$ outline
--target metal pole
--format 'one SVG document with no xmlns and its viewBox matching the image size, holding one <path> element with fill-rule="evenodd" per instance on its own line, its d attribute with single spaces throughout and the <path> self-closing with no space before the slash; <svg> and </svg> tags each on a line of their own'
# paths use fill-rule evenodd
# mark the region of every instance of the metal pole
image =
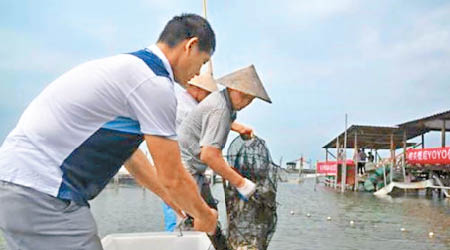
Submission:
<svg viewBox="0 0 450 250">
<path fill-rule="evenodd" d="M 326 162 L 328 162 L 328 148 L 324 149 L 326 150 Z"/>
<path fill-rule="evenodd" d="M 354 160 L 354 167 L 355 171 L 354 175 L 355 177 L 354 190 L 355 192 L 358 191 L 358 186 L 359 182 L 358 177 L 358 162 L 356 160 L 357 158 L 356 158 L 352 160 Z M 354 150 L 355 154 L 354 155 L 358 154 L 358 147 L 357 130 L 355 130 L 354 146 Z"/>
<path fill-rule="evenodd" d="M 282 180 L 281 172 L 280 170 L 282 167 L 283 156 L 281 156 L 279 161 L 279 165 L 280 169 L 277 172 L 277 176 L 278 180 Z M 213 174 L 213 184 L 215 184 L 216 180 L 215 182 L 215 177 L 216 179 L 214 172 Z M 288 181 L 288 178 L 286 178 L 286 181 Z"/>
<path fill-rule="evenodd" d="M 345 192 L 346 184 L 347 166 L 346 161 L 347 163 L 346 149 L 347 151 L 347 123 L 348 117 L 346 113 L 345 115 L 345 123 L 344 142 L 344 154 L 343 158 L 342 171 L 341 176 L 342 174 L 341 185 L 341 192 Z"/>
<path fill-rule="evenodd" d="M 205 19 L 207 19 L 207 0 L 203 0 L 203 14 Z"/>
<path fill-rule="evenodd" d="M 213 67 L 212 60 L 211 58 L 208 62 L 207 69 L 207 73 L 210 73 L 212 77 L 213 73 Z M 207 0 L 203 0 L 203 15 L 206 20 L 207 18 Z"/>
<path fill-rule="evenodd" d="M 379 155 L 378 157 L 378 152 L 376 148 L 375 151 L 375 164 L 379 163 L 378 162 L 378 159 Z"/>
<path fill-rule="evenodd" d="M 424 133 L 421 134 L 421 139 L 422 143 L 421 144 L 423 150 L 425 146 L 424 143 Z"/>
<path fill-rule="evenodd" d="M 404 183 L 406 180 L 406 172 L 405 168 L 406 166 L 406 151 L 407 143 L 406 134 L 406 130 L 404 130 L 403 133 L 403 150 L 402 165 L 403 177 Z"/>
<path fill-rule="evenodd" d="M 391 155 L 391 162 L 390 177 L 390 181 L 392 184 L 393 178 L 393 173 L 395 165 L 395 159 L 394 142 L 393 135 L 392 133 L 390 139 Z"/>
<path fill-rule="evenodd" d="M 299 183 L 301 182 L 301 178 L 303 167 L 303 155 L 301 155 L 299 167 L 299 171 L 298 182 Z"/>
<path fill-rule="evenodd" d="M 441 137 L 442 147 L 445 147 L 446 143 L 445 141 L 446 139 L 446 120 L 442 120 L 443 124 L 442 123 Z"/>
<path fill-rule="evenodd" d="M 340 149 L 339 136 L 337 138 L 337 154 L 336 169 L 337 173 L 336 171 L 335 181 L 335 185 L 334 188 L 337 189 L 338 176 L 339 168 L 338 169 L 340 159 L 341 159 Z"/>
<path fill-rule="evenodd" d="M 314 191 L 316 191 L 316 186 L 318 182 L 317 168 L 318 162 L 319 161 L 316 161 L 315 166 L 315 176 L 314 187 Z"/>
</svg>

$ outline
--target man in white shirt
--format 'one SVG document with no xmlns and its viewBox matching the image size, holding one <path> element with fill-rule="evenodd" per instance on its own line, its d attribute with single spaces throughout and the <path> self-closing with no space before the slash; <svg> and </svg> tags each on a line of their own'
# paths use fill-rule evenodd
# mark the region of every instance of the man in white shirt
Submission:
<svg viewBox="0 0 450 250">
<path fill-rule="evenodd" d="M 87 62 L 67 72 L 47 86 L 27 107 L 13 131 L 8 135 L 0 149 L 0 227 L 10 249 L 102 249 L 95 222 L 90 211 L 88 201 L 96 197 L 121 166 L 136 150 L 140 143 L 145 140 L 156 166 L 158 179 L 172 204 L 195 218 L 195 228 L 200 231 L 214 232 L 217 221 L 217 212 L 209 208 L 198 193 L 196 183 L 182 165 L 178 146 L 175 121 L 177 101 L 174 92 L 174 80 L 183 84 L 199 73 L 201 65 L 208 61 L 215 49 L 215 35 L 208 22 L 202 17 L 191 13 L 175 17 L 167 23 L 156 44 L 140 51 Z M 145 172 L 136 171 L 135 178 L 144 182 L 146 187 L 152 186 Z"/>
<path fill-rule="evenodd" d="M 176 218 L 175 211 L 171 208 L 173 207 L 180 216 L 184 216 L 182 211 L 172 202 L 157 179 L 157 174 L 155 168 L 148 160 L 144 153 L 139 148 L 124 164 L 128 171 L 134 176 L 146 176 L 147 181 L 138 180 L 139 183 L 144 186 L 146 182 L 153 184 L 147 187 L 152 191 L 157 194 L 165 200 L 163 204 L 165 231 L 173 231 L 176 225 Z M 212 75 L 211 66 L 211 60 L 208 64 L 207 71 L 192 79 L 183 87 L 179 84 L 175 84 L 175 94 L 177 99 L 176 126 L 178 128 L 183 120 L 196 105 L 212 92 L 218 90 L 217 85 Z M 138 172 L 143 172 L 143 175 L 135 174 Z"/>
</svg>

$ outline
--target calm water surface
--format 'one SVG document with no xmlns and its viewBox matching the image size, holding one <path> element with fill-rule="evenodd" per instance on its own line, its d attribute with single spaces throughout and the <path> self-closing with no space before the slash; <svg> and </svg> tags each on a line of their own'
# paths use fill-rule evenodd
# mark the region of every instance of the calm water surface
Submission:
<svg viewBox="0 0 450 250">
<path fill-rule="evenodd" d="M 277 199 L 279 203 L 277 231 L 272 239 L 269 249 L 304 249 L 319 250 L 342 249 L 387 250 L 410 249 L 450 249 L 450 201 L 427 198 L 422 195 L 412 195 L 379 199 L 368 193 L 357 193 L 349 192 L 345 194 L 340 194 L 319 184 L 314 192 L 314 181 L 310 179 L 300 184 L 280 183 Z M 102 237 L 108 234 L 115 233 L 158 231 L 163 231 L 162 209 L 160 200 L 151 193 L 135 186 L 123 186 L 116 188 L 111 186 L 102 192 L 92 203 L 92 210 L 98 224 L 99 233 Z M 220 219 L 225 225 L 224 204 L 224 197 L 221 183 L 213 187 L 214 194 L 220 201 Z M 0 236 L 0 249 L 6 249 Z M 430 231 L 434 232 L 434 238 L 427 237 Z M 407 232 L 401 232 L 400 228 L 405 228 Z M 331 221 L 327 221 L 327 217 L 331 217 Z M 349 224 L 353 219 L 354 225 Z"/>
</svg>

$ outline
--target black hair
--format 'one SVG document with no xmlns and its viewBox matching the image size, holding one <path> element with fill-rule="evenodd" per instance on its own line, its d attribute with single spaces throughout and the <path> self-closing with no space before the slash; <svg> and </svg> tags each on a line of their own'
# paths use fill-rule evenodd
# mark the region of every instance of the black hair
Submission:
<svg viewBox="0 0 450 250">
<path fill-rule="evenodd" d="M 200 50 L 208 53 L 211 55 L 214 53 L 216 44 L 214 32 L 211 27 L 207 20 L 200 16 L 195 14 L 182 14 L 182 15 L 173 17 L 166 25 L 164 29 L 158 38 L 158 42 L 164 43 L 168 45 L 172 48 L 174 47 L 184 40 L 196 37 L 199 39 L 198 45 Z"/>
</svg>

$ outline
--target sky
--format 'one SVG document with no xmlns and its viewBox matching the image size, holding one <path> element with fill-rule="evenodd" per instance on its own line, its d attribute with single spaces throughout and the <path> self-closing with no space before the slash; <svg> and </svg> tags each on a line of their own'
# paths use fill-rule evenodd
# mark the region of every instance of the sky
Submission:
<svg viewBox="0 0 450 250">
<path fill-rule="evenodd" d="M 324 150 L 321 148 L 345 129 L 345 114 L 348 114 L 349 124 L 390 126 L 450 109 L 450 2 L 434 0 L 374 1 L 332 0 L 225 1 L 209 0 L 208 5 L 208 18 L 216 34 L 217 48 L 213 56 L 214 76 L 219 77 L 253 63 L 274 104 L 257 100 L 238 114 L 238 121 L 251 126 L 259 137 L 265 139 L 275 161 L 290 161 L 303 156 L 314 161 L 324 159 Z M 137 50 L 154 43 L 168 20 L 181 13 L 202 13 L 202 0 L 188 0 L 70 1 L 0 1 L 0 142 L 13 129 L 25 108 L 42 89 L 61 74 L 86 61 Z M 438 134 L 426 135 L 426 146 L 439 146 Z"/>
</svg>

